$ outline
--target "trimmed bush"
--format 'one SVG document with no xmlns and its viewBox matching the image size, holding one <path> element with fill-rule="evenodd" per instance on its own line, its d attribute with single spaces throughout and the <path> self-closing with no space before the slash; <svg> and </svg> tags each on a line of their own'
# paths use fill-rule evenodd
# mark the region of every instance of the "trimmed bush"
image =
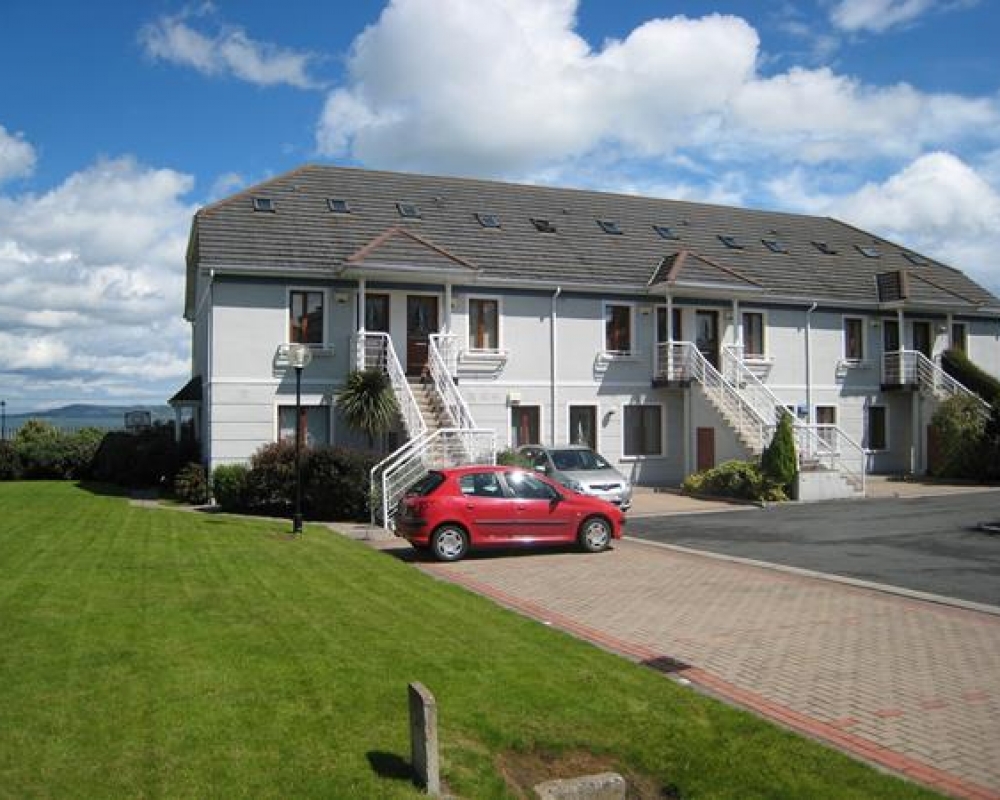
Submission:
<svg viewBox="0 0 1000 800">
<path fill-rule="evenodd" d="M 331 520 L 367 520 L 370 514 L 369 493 L 369 474 L 378 459 L 372 454 L 335 447 L 323 447 L 310 450 L 303 467 L 303 502 L 306 515 L 312 519 Z"/>
<path fill-rule="evenodd" d="M 212 475 L 212 493 L 217 504 L 226 512 L 242 511 L 247 508 L 247 477 L 250 470 L 245 465 L 239 464 L 217 466 Z"/>
<path fill-rule="evenodd" d="M 758 501 L 787 501 L 788 496 L 781 487 L 764 474 L 759 466 L 753 462 L 732 460 L 705 471 L 689 475 L 682 484 L 682 491 L 688 494 L 716 496 Z"/>
<path fill-rule="evenodd" d="M 944 370 L 967 388 L 974 392 L 991 404 L 1000 403 L 1000 381 L 974 364 L 961 350 L 949 349 L 942 354 L 941 364 Z"/>
<path fill-rule="evenodd" d="M 137 433 L 113 432 L 104 436 L 94 457 L 91 475 L 94 479 L 127 487 L 171 487 L 175 476 L 182 465 L 198 459 L 197 445 L 187 441 L 176 444 L 172 424 L 158 424 L 147 430 Z"/>
<path fill-rule="evenodd" d="M 10 444 L 16 453 L 19 466 L 17 477 L 29 479 L 77 479 L 86 477 L 90 474 L 94 456 L 105 433 L 95 428 L 85 428 L 73 433 L 65 432 L 44 420 L 30 420 L 18 430 Z"/>
<path fill-rule="evenodd" d="M 202 505 L 208 502 L 209 497 L 208 484 L 205 470 L 201 463 L 192 463 L 187 464 L 180 469 L 174 479 L 173 484 L 174 495 L 180 500 L 191 505 Z"/>
<path fill-rule="evenodd" d="M 790 414 L 783 413 L 770 444 L 764 451 L 761 458 L 761 471 L 769 482 L 780 487 L 786 497 L 793 497 L 795 483 L 798 472 L 798 465 L 792 425 L 792 418 Z"/>
<path fill-rule="evenodd" d="M 247 475 L 246 486 L 246 496 L 248 508 L 258 513 L 277 515 L 286 515 L 290 512 L 294 498 L 295 484 L 295 445 L 291 442 L 277 442 L 264 445 L 251 457 L 251 467 Z M 303 448 L 302 458 L 303 464 L 308 456 L 308 448 Z"/>
<path fill-rule="evenodd" d="M 986 425 L 981 405 L 976 398 L 965 396 L 954 396 L 942 402 L 933 416 L 930 423 L 940 447 L 938 460 L 931 471 L 933 477 L 967 479 L 982 479 L 989 465 L 983 463 Z"/>
<path fill-rule="evenodd" d="M 22 474 L 22 466 L 20 456 L 12 441 L 0 441 L 0 480 L 17 480 L 21 478 Z"/>
</svg>

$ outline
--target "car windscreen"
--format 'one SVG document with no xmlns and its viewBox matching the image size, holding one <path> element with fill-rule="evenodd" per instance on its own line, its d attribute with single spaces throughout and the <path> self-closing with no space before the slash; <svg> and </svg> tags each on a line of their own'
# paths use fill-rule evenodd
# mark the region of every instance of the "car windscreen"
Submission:
<svg viewBox="0 0 1000 800">
<path fill-rule="evenodd" d="M 568 449 L 551 451 L 551 458 L 556 469 L 560 471 L 595 470 L 609 468 L 610 464 L 598 454 L 591 450 L 585 449 Z"/>
<path fill-rule="evenodd" d="M 425 496 L 429 495 L 439 487 L 444 482 L 445 477 L 442 473 L 435 471 L 431 471 L 421 478 L 407 490 L 406 496 Z"/>
</svg>

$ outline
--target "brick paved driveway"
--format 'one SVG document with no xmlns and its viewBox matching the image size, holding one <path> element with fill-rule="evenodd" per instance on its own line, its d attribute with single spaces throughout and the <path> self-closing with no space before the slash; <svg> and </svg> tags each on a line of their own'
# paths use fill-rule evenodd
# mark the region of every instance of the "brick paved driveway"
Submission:
<svg viewBox="0 0 1000 800">
<path fill-rule="evenodd" d="M 670 672 L 716 694 L 957 797 L 1000 797 L 1000 617 L 870 590 L 625 540 L 610 552 L 595 556 L 566 552 L 475 556 L 458 564 L 419 563 L 421 568 L 440 578 L 462 584 L 528 614 L 644 662 L 666 666 Z"/>
</svg>

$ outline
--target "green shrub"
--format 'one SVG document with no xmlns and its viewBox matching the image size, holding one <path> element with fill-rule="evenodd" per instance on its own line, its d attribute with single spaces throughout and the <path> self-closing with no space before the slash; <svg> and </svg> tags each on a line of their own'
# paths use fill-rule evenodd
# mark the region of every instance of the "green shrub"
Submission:
<svg viewBox="0 0 1000 800">
<path fill-rule="evenodd" d="M 378 459 L 372 454 L 335 447 L 322 447 L 310 450 L 303 466 L 303 502 L 305 514 L 311 519 L 334 520 L 367 520 L 370 514 L 369 493 L 370 471 Z"/>
<path fill-rule="evenodd" d="M 173 482 L 173 492 L 178 499 L 191 505 L 202 505 L 208 502 L 209 496 L 209 488 L 205 468 L 199 463 L 190 462 L 183 466 L 177 473 Z"/>
<path fill-rule="evenodd" d="M 22 476 L 22 466 L 20 456 L 12 441 L 0 441 L 0 480 L 19 480 Z"/>
<path fill-rule="evenodd" d="M 791 415 L 783 412 L 770 444 L 764 451 L 761 458 L 761 471 L 770 483 L 777 485 L 788 498 L 794 496 L 795 483 L 798 472 L 798 467 Z"/>
<path fill-rule="evenodd" d="M 986 420 L 982 411 L 982 406 L 978 399 L 966 396 L 954 396 L 942 402 L 933 416 L 930 423 L 935 432 L 939 448 L 938 458 L 930 473 L 935 477 L 967 479 L 982 479 L 989 465 L 983 463 L 986 438 Z"/>
<path fill-rule="evenodd" d="M 255 452 L 251 459 L 251 465 L 246 482 L 246 497 L 248 508 L 259 513 L 278 515 L 287 515 L 292 507 L 295 489 L 295 442 L 277 442 L 264 445 Z M 308 448 L 303 448 L 301 456 L 303 464 L 308 456 Z"/>
<path fill-rule="evenodd" d="M 20 464 L 20 476 L 29 479 L 75 479 L 87 477 L 90 473 L 94 456 L 105 433 L 95 428 L 85 428 L 73 433 L 65 432 L 44 420 L 29 420 L 16 433 L 12 443 Z"/>
<path fill-rule="evenodd" d="M 717 496 L 759 501 L 780 501 L 787 500 L 788 496 L 780 485 L 768 478 L 757 464 L 753 462 L 732 460 L 705 471 L 689 475 L 682 484 L 682 491 L 688 494 Z"/>
<path fill-rule="evenodd" d="M 944 370 L 966 387 L 977 394 L 989 403 L 994 404 L 1000 402 L 1000 381 L 974 364 L 961 350 L 949 349 L 943 353 L 941 362 Z"/>
<path fill-rule="evenodd" d="M 176 442 L 172 425 L 166 424 L 155 424 L 152 428 L 138 433 L 113 432 L 105 435 L 100 444 L 94 457 L 91 475 L 94 479 L 129 487 L 171 487 L 175 476 L 182 465 L 199 459 L 196 443 L 188 441 Z"/>
<path fill-rule="evenodd" d="M 983 479 L 990 481 L 1000 481 L 1000 399 L 993 404 L 989 418 L 986 423 L 980 445 L 980 458 L 983 465 Z"/>
<path fill-rule="evenodd" d="M 247 499 L 247 479 L 249 468 L 242 464 L 233 464 L 216 467 L 212 474 L 212 493 L 217 504 L 225 511 L 232 512 L 246 510 L 248 506 Z"/>
<path fill-rule="evenodd" d="M 532 466 L 531 461 L 524 455 L 512 449 L 506 449 L 497 453 L 496 462 L 499 465 L 516 467 L 528 469 Z"/>
</svg>

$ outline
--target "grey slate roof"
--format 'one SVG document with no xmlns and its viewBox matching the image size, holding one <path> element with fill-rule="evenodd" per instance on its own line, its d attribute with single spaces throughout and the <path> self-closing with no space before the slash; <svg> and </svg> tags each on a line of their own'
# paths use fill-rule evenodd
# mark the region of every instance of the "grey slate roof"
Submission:
<svg viewBox="0 0 1000 800">
<path fill-rule="evenodd" d="M 740 285 L 773 297 L 878 304 L 877 275 L 905 268 L 919 286 L 907 303 L 923 298 L 973 310 L 979 307 L 1000 308 L 1000 300 L 961 272 L 928 258 L 926 266 L 914 266 L 902 256 L 906 249 L 834 219 L 635 196 L 457 178 L 384 172 L 309 164 L 200 210 L 193 223 L 189 267 L 274 271 L 294 269 L 335 276 L 351 266 L 350 257 L 373 250 L 372 243 L 395 227 L 415 236 L 389 236 L 381 244 L 384 254 L 463 265 L 483 283 L 510 281 L 642 291 L 654 281 L 666 260 L 687 250 L 690 276 L 700 269 L 702 278 Z M 417 205 L 421 219 L 404 219 L 396 208 L 399 201 Z M 274 201 L 274 213 L 253 211 L 253 197 L 268 197 Z M 483 228 L 476 213 L 499 215 L 501 229 Z M 330 198 L 347 200 L 351 213 L 332 213 L 327 202 Z M 604 232 L 597 220 L 614 220 L 622 231 L 621 236 Z M 530 219 L 549 219 L 557 232 L 540 233 Z M 789 252 L 773 253 L 760 240 L 777 238 Z M 652 226 L 669 226 L 680 239 L 664 240 Z M 880 256 L 869 259 L 856 248 L 874 244 Z M 728 248 L 717 236 L 733 236 L 743 249 Z M 812 244 L 825 241 L 837 254 L 823 254 Z"/>
</svg>

